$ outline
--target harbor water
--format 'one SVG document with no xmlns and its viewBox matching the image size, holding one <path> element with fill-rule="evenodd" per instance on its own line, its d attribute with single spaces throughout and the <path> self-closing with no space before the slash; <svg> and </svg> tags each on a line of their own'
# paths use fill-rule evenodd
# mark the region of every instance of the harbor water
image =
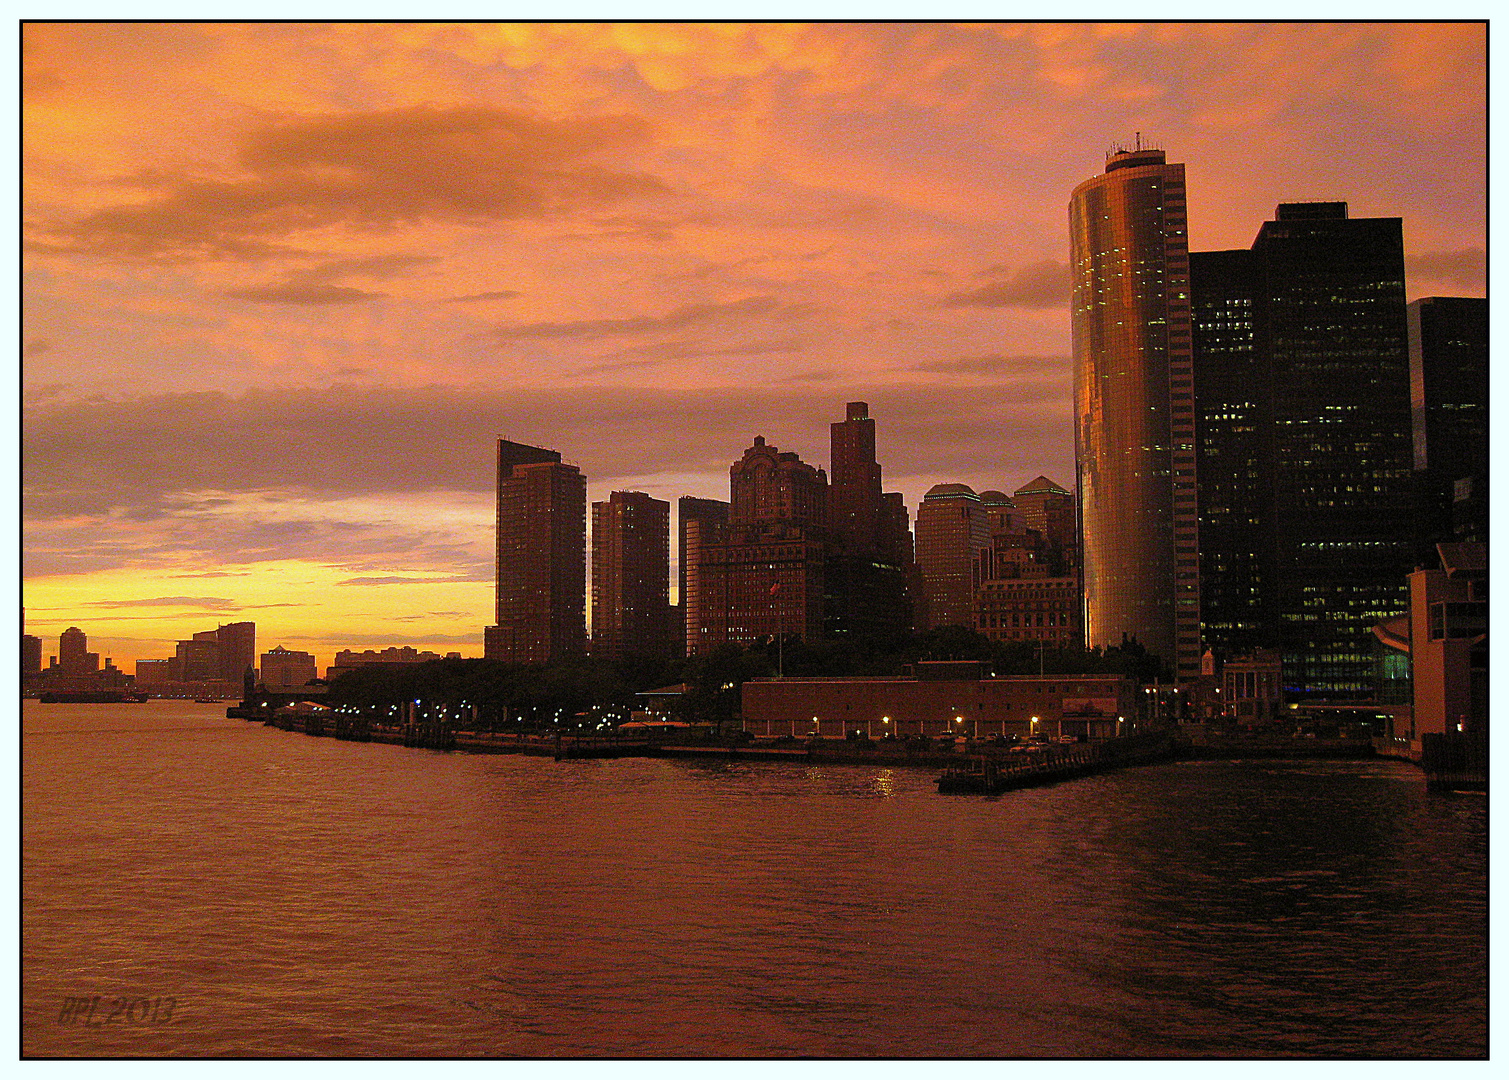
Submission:
<svg viewBox="0 0 1509 1080">
<path fill-rule="evenodd" d="M 185 703 L 47 705 L 25 701 L 22 718 L 22 1053 L 29 1055 L 1096 1057 L 1473 1057 L 1487 1054 L 1487 799 L 1427 793 L 1419 769 L 1396 761 L 1199 761 L 1137 767 L 992 798 L 938 795 L 935 770 L 647 759 L 554 762 L 548 758 L 454 754 L 314 738 L 223 717 L 224 706 Z"/>
</svg>

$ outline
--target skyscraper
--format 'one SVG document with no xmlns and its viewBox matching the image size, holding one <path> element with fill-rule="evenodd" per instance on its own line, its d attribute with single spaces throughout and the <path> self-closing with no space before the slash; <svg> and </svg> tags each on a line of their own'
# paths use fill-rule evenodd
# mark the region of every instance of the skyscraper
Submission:
<svg viewBox="0 0 1509 1080">
<path fill-rule="evenodd" d="M 974 606 L 975 564 L 978 555 L 990 546 L 991 534 L 987 513 L 979 495 L 965 484 L 937 484 L 927 492 L 918 510 L 915 529 L 916 545 L 915 557 L 923 588 L 919 629 L 932 629 L 948 626 L 974 626 L 976 621 Z"/>
<path fill-rule="evenodd" d="M 729 523 L 718 541 L 702 544 L 697 563 L 697 625 L 692 627 L 688 608 L 688 650 L 697 652 L 728 642 L 747 644 L 781 634 L 813 640 L 823 634 L 825 563 L 828 552 L 828 484 L 825 472 L 801 461 L 796 453 L 779 451 L 759 437 L 731 467 Z"/>
<path fill-rule="evenodd" d="M 1488 542 L 1487 487 L 1488 455 L 1488 301 L 1480 298 L 1432 297 L 1414 301 L 1407 306 L 1409 339 L 1414 468 L 1420 481 L 1422 530 L 1416 556 L 1433 555 L 1435 543 L 1458 541 Z"/>
<path fill-rule="evenodd" d="M 592 655 L 618 661 L 630 657 L 669 657 L 669 504 L 641 492 L 613 491 L 608 501 L 592 503 Z"/>
<path fill-rule="evenodd" d="M 1282 204 L 1247 251 L 1196 253 L 1191 260 L 1196 337 L 1203 607 L 1206 641 L 1223 660 L 1262 648 L 1280 649 L 1286 697 L 1336 701 L 1365 701 L 1373 693 L 1373 626 L 1404 609 L 1407 600 L 1405 578 L 1413 565 L 1412 454 L 1402 228 L 1401 219 L 1352 219 L 1344 202 Z"/>
<path fill-rule="evenodd" d="M 851 402 L 846 405 L 846 420 L 831 424 L 831 466 L 829 503 L 835 540 L 849 553 L 858 556 L 875 554 L 880 536 L 883 508 L 881 469 L 876 460 L 876 432 L 874 419 L 869 417 L 867 403 Z"/>
<path fill-rule="evenodd" d="M 1079 486 L 1086 642 L 1091 646 L 1113 646 L 1130 634 L 1171 667 L 1181 681 L 1198 678 L 1200 666 L 1198 544 L 1184 165 L 1167 163 L 1164 151 L 1138 147 L 1109 153 L 1104 173 L 1076 187 L 1070 205 L 1077 469 Z"/>
<path fill-rule="evenodd" d="M 98 655 L 87 652 L 87 634 L 77 627 L 69 627 L 62 632 L 59 640 L 58 667 L 61 672 L 68 675 L 86 674 L 98 670 Z"/>
<path fill-rule="evenodd" d="M 576 467 L 562 463 L 559 452 L 499 439 L 496 532 L 496 625 L 485 629 L 485 657 L 510 662 L 542 663 L 585 654 L 585 588 L 586 480 Z"/>
<path fill-rule="evenodd" d="M 220 625 L 215 633 L 219 646 L 219 679 L 240 685 L 248 668 L 255 668 L 256 661 L 255 642 L 255 622 L 239 622 Z"/>
<path fill-rule="evenodd" d="M 907 591 L 906 566 L 910 556 L 910 539 L 901 495 L 882 492 L 882 469 L 876 458 L 876 425 L 865 402 L 847 402 L 845 420 L 830 424 L 831 480 L 829 492 L 830 548 L 825 574 L 824 634 L 839 639 L 893 640 L 907 631 L 912 620 Z"/>
<path fill-rule="evenodd" d="M 678 501 L 678 597 L 684 620 L 684 640 L 686 655 L 696 655 L 699 650 L 702 602 L 699 568 L 704 546 L 726 540 L 730 504 L 724 501 L 683 496 Z"/>
</svg>

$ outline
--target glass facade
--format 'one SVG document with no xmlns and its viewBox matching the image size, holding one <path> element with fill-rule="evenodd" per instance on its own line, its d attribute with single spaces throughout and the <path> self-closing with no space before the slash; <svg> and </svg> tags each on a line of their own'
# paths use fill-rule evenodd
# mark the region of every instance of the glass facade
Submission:
<svg viewBox="0 0 1509 1080">
<path fill-rule="evenodd" d="M 1161 150 L 1114 151 L 1104 173 L 1075 188 L 1070 206 L 1076 430 L 1086 642 L 1091 646 L 1115 646 L 1127 634 L 1161 657 L 1182 681 L 1198 677 L 1200 656 L 1198 547 L 1188 258 L 1183 165 L 1167 163 Z"/>
<path fill-rule="evenodd" d="M 1366 701 L 1376 693 L 1372 628 L 1406 606 L 1406 576 L 1412 567 L 1412 452 L 1402 233 L 1400 219 L 1349 219 L 1345 203 L 1282 204 L 1275 220 L 1265 223 L 1250 251 L 1196 253 L 1193 260 L 1200 432 L 1202 583 L 1205 633 L 1223 659 L 1265 646 L 1281 649 L 1286 696 L 1319 701 Z"/>
</svg>

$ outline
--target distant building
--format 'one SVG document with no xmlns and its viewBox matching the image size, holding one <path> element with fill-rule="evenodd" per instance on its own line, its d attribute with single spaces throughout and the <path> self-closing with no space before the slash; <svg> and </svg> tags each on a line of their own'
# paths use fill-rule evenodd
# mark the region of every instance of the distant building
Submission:
<svg viewBox="0 0 1509 1080">
<path fill-rule="evenodd" d="M 870 737 L 956 734 L 978 738 L 1000 735 L 1023 737 L 1068 735 L 1101 738 L 1130 733 L 1136 725 L 1139 705 L 1134 680 L 1123 676 L 1100 675 L 988 678 L 948 670 L 933 678 L 924 671 L 917 676 L 862 678 L 794 678 L 749 680 L 742 684 L 742 726 L 760 738 L 781 736 L 841 738 L 856 732 Z"/>
<path fill-rule="evenodd" d="M 87 635 L 78 627 L 69 627 L 60 634 L 57 666 L 63 675 L 82 675 L 99 671 L 99 661 L 98 654 L 89 653 L 87 647 Z"/>
<path fill-rule="evenodd" d="M 408 646 L 385 648 L 379 651 L 370 649 L 359 652 L 344 649 L 336 653 L 332 665 L 327 668 L 326 680 L 332 680 L 349 671 L 369 666 L 423 663 L 442 659 L 439 654 L 429 651 L 420 651 Z M 449 655 L 459 658 L 459 653 Z"/>
<path fill-rule="evenodd" d="M 586 479 L 576 467 L 562 464 L 559 452 L 498 440 L 496 555 L 496 624 L 485 630 L 485 655 L 489 659 L 523 663 L 541 663 L 583 656 L 586 651 Z"/>
<path fill-rule="evenodd" d="M 683 647 L 686 655 L 695 655 L 709 646 L 701 640 L 704 624 L 702 620 L 702 592 L 698 570 L 704 545 L 720 542 L 726 539 L 730 503 L 716 500 L 682 496 L 678 501 L 678 592 L 683 622 Z"/>
<path fill-rule="evenodd" d="M 193 634 L 192 639 L 177 642 L 174 669 L 177 679 L 183 681 L 207 681 L 221 678 L 221 650 L 216 631 L 204 631 Z"/>
<path fill-rule="evenodd" d="M 135 666 L 135 675 L 138 685 L 161 684 L 173 681 L 171 669 L 172 663 L 169 659 L 138 659 Z"/>
<path fill-rule="evenodd" d="M 989 547 L 991 534 L 986 511 L 979 495 L 966 484 L 950 483 L 936 485 L 928 491 L 918 509 L 915 532 L 915 560 L 921 580 L 923 594 L 918 628 L 926 630 L 953 625 L 971 627 L 976 623 L 974 608 L 975 562 L 980 552 Z"/>
<path fill-rule="evenodd" d="M 255 637 L 255 623 L 247 621 L 220 625 L 215 632 L 215 639 L 219 647 L 218 678 L 227 682 L 241 684 L 247 669 L 255 669 L 256 660 Z"/>
<path fill-rule="evenodd" d="M 278 646 L 262 654 L 260 666 L 261 682 L 268 691 L 286 691 L 300 689 L 318 677 L 314 655 L 304 652 L 291 650 Z"/>
<path fill-rule="evenodd" d="M 1070 202 L 1074 390 L 1086 638 L 1090 647 L 1117 646 L 1129 634 L 1168 665 L 1181 683 L 1199 678 L 1200 662 L 1198 531 L 1189 293 L 1190 285 L 1184 165 L 1167 162 L 1163 150 L 1141 148 L 1109 153 L 1104 173 L 1077 186 Z"/>
<path fill-rule="evenodd" d="M 982 580 L 976 592 L 976 630 L 992 640 L 1012 642 L 1041 642 L 1047 647 L 1066 649 L 1082 645 L 1082 636 L 1078 579 L 1071 577 L 1011 577 Z"/>
<path fill-rule="evenodd" d="M 669 503 L 640 492 L 613 491 L 607 501 L 592 504 L 592 655 L 611 660 L 670 656 L 669 555 Z"/>
<path fill-rule="evenodd" d="M 1421 493 L 1421 534 L 1417 558 L 1434 557 L 1434 544 L 1446 542 L 1488 542 L 1487 494 L 1489 451 L 1488 418 L 1488 300 L 1479 298 L 1431 297 L 1414 301 L 1407 306 L 1412 424 L 1413 462 Z"/>
<path fill-rule="evenodd" d="M 829 492 L 829 544 L 825 570 L 824 635 L 838 640 L 892 640 L 908 631 L 912 617 L 906 569 L 913 553 L 902 495 L 882 492 L 882 469 L 876 458 L 876 423 L 865 402 L 847 402 L 845 420 L 830 424 L 831 482 Z"/>
<path fill-rule="evenodd" d="M 23 635 L 21 639 L 21 671 L 23 678 L 39 674 L 42 669 L 42 639 L 34 635 Z"/>
<path fill-rule="evenodd" d="M 1021 517 L 1023 526 L 1042 535 L 1043 559 L 1051 573 L 1062 576 L 1076 576 L 1079 568 L 1079 553 L 1074 495 L 1047 477 L 1041 475 L 1014 491 L 1011 501 Z"/>
<path fill-rule="evenodd" d="M 1199 441 L 1202 618 L 1205 641 L 1223 661 L 1269 647 L 1280 650 L 1286 698 L 1317 703 L 1362 703 L 1375 696 L 1373 625 L 1406 606 L 1405 578 L 1414 562 L 1411 412 L 1402 225 L 1399 218 L 1353 219 L 1344 203 L 1282 204 L 1248 250 L 1191 255 Z"/>
<path fill-rule="evenodd" d="M 697 654 L 729 641 L 745 645 L 787 633 L 812 641 L 823 634 L 824 570 L 828 546 L 826 473 L 805 463 L 795 453 L 779 451 L 759 436 L 730 471 L 731 496 L 728 525 L 714 540 L 701 539 L 696 580 L 696 626 L 688 625 L 688 649 Z"/>
</svg>

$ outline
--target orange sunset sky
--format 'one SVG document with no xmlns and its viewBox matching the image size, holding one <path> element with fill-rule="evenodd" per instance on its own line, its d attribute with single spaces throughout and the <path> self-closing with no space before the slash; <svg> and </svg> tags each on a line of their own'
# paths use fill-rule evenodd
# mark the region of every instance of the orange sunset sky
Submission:
<svg viewBox="0 0 1509 1080">
<path fill-rule="evenodd" d="M 69 624 L 129 672 L 138 658 L 171 656 L 174 640 L 228 621 L 256 621 L 258 652 L 279 644 L 316 653 L 322 671 L 336 649 L 403 645 L 477 655 L 492 613 L 493 443 L 498 435 L 556 449 L 587 474 L 591 501 L 619 489 L 728 498 L 728 468 L 756 435 L 827 468 L 828 428 L 850 399 L 870 402 L 887 489 L 904 492 L 910 509 L 938 481 L 1012 490 L 1039 474 L 1074 485 L 1066 212 L 1071 190 L 1137 134 L 1187 166 L 1191 249 L 1246 248 L 1279 201 L 1347 200 L 1354 216 L 1403 217 L 1409 296 L 1486 294 L 1486 33 L 1482 24 L 884 24 L 789 25 L 27 24 L 23 40 L 22 534 L 26 631 L 44 637 L 44 662 Z"/>
</svg>

